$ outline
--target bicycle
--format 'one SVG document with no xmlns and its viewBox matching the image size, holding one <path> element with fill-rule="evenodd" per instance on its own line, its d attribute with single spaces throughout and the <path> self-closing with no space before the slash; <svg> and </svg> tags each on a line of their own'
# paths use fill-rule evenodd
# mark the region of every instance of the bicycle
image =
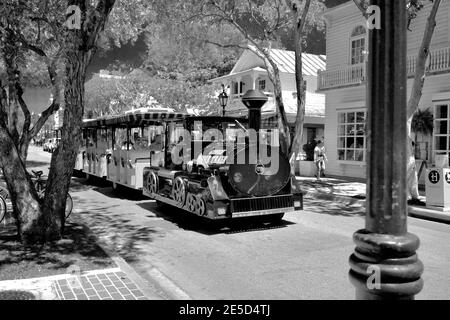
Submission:
<svg viewBox="0 0 450 320">
<path fill-rule="evenodd" d="M 5 219 L 7 212 L 7 205 L 6 200 L 8 196 L 8 194 L 7 190 L 1 187 L 0 188 L 0 224 Z"/>
<path fill-rule="evenodd" d="M 42 176 L 43 176 L 43 172 L 41 171 L 33 171 L 32 169 L 32 179 L 39 197 L 42 199 L 45 195 L 46 181 Z M 73 200 L 70 194 L 68 192 L 66 200 L 65 216 L 66 221 L 67 220 L 72 212 L 73 208 Z"/>
</svg>

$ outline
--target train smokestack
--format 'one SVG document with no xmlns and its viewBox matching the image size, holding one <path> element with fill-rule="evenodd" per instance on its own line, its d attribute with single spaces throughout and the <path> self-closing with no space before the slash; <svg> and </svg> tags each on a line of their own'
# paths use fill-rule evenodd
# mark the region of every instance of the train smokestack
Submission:
<svg viewBox="0 0 450 320">
<path fill-rule="evenodd" d="M 268 100 L 267 96 L 261 92 L 257 90 L 248 90 L 243 97 L 242 101 L 249 111 L 248 115 L 249 123 L 249 128 L 256 130 L 254 131 L 259 131 L 261 124 L 261 108 Z"/>
</svg>

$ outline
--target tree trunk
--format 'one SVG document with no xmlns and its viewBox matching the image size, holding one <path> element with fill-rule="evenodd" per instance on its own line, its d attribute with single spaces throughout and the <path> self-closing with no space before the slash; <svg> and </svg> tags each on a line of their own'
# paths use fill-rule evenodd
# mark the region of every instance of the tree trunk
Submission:
<svg viewBox="0 0 450 320">
<path fill-rule="evenodd" d="M 268 61 L 266 65 L 270 66 L 269 76 L 274 86 L 274 94 L 276 106 L 278 117 L 277 116 L 278 125 L 278 129 L 280 134 L 279 138 L 280 142 L 280 149 L 285 155 L 289 156 L 289 148 L 291 143 L 291 139 L 288 121 L 287 118 L 282 95 L 282 90 L 280 78 L 279 71 L 277 67 L 273 61 Z"/>
<path fill-rule="evenodd" d="M 79 146 L 80 146 L 82 120 L 84 109 L 84 87 L 87 64 L 87 60 L 90 55 L 85 52 L 75 51 L 68 51 L 66 59 L 66 78 L 64 92 L 65 101 L 64 116 L 64 124 L 61 130 L 61 140 L 59 145 L 52 157 L 44 203 L 45 210 L 51 212 L 54 218 L 50 227 L 53 233 L 59 236 L 63 231 L 65 220 L 65 214 L 66 199 L 69 188 Z"/>
<path fill-rule="evenodd" d="M 302 60 L 302 24 L 298 20 L 298 14 L 296 11 L 296 21 L 294 29 L 295 62 L 295 76 L 296 80 L 297 100 L 297 111 L 295 125 L 294 138 L 290 147 L 290 153 L 291 167 L 294 175 L 295 173 L 295 165 L 297 157 L 300 151 L 303 138 L 303 132 L 305 113 L 305 89 L 303 77 Z"/>
<path fill-rule="evenodd" d="M 283 101 L 280 74 L 278 67 L 271 57 L 270 54 L 270 49 L 258 47 L 258 45 L 253 41 L 253 45 L 248 48 L 263 60 L 267 70 L 268 76 L 274 87 L 274 95 L 276 106 L 278 127 L 279 133 L 280 150 L 287 156 L 289 156 L 289 148 L 291 143 L 291 139 L 289 127 Z"/>
<path fill-rule="evenodd" d="M 412 140 L 409 136 L 408 141 L 409 145 L 407 149 L 407 160 L 408 158 L 407 171 L 408 191 L 412 199 L 419 199 L 418 182 L 417 172 L 416 168 L 414 151 L 412 145 Z"/>
<path fill-rule="evenodd" d="M 6 127 L 2 123 L 0 126 L 0 142 L 1 140 L 0 153 L 1 164 L 13 207 L 14 216 L 17 224 L 18 234 L 21 239 L 24 243 L 32 243 L 45 241 L 47 237 L 46 232 L 46 217 L 40 206 L 39 198 L 34 188 L 31 180 L 27 172 L 14 143 Z"/>
<path fill-rule="evenodd" d="M 107 19 L 116 0 L 99 0 L 96 7 L 89 15 L 87 8 L 87 2 L 83 0 L 69 0 L 67 5 L 75 5 L 80 8 L 81 16 L 81 22 L 79 28 L 67 30 L 65 41 L 65 75 L 64 98 L 65 104 L 63 126 L 61 130 L 61 141 L 52 158 L 43 207 L 51 216 L 49 223 L 49 231 L 56 237 L 60 237 L 64 228 L 66 199 L 69 188 L 78 150 L 80 145 L 81 138 L 82 120 L 84 112 L 84 99 L 86 70 L 96 49 L 96 43 L 100 33 L 104 28 Z"/>
<path fill-rule="evenodd" d="M 407 112 L 408 122 L 408 136 L 410 137 L 409 141 L 410 145 L 408 149 L 408 164 L 407 168 L 408 184 L 408 188 L 411 198 L 418 199 L 419 195 L 418 188 L 418 179 L 416 170 L 414 154 L 411 149 L 411 124 L 414 113 L 417 111 L 422 94 L 426 73 L 426 62 L 430 52 L 430 46 L 436 25 L 436 15 L 441 2 L 441 0 L 434 0 L 433 6 L 428 18 L 421 46 L 418 54 L 416 66 L 415 75 L 410 98 L 408 102 Z"/>
<path fill-rule="evenodd" d="M 4 32 L 2 44 L 3 44 L 2 53 L 5 68 L 8 79 L 8 102 L 6 108 L 9 108 L 6 111 L 8 115 L 8 131 L 16 147 L 18 147 L 20 137 L 18 129 L 18 116 L 19 106 L 17 89 L 19 80 L 19 73 L 17 64 L 18 54 L 18 49 L 16 45 L 13 32 L 8 29 Z"/>
</svg>

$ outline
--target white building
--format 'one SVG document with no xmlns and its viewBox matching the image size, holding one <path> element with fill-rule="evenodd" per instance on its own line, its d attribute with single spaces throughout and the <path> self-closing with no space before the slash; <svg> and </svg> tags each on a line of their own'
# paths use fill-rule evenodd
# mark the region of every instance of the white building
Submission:
<svg viewBox="0 0 450 320">
<path fill-rule="evenodd" d="M 264 61 L 250 50 L 245 50 L 238 60 L 230 74 L 219 78 L 213 79 L 213 83 L 223 84 L 228 90 L 229 101 L 226 110 L 226 115 L 247 115 L 247 108 L 242 104 L 241 99 L 247 90 L 254 89 L 262 91 L 269 97 L 269 101 L 263 106 L 262 113 L 262 119 L 266 122 L 266 126 L 271 124 L 276 126 L 276 110 L 273 92 L 273 85 L 269 79 L 265 66 Z M 303 53 L 303 76 L 306 83 L 306 95 L 305 118 L 303 140 L 303 144 L 315 138 L 322 139 L 324 130 L 325 100 L 324 94 L 316 93 L 317 85 L 317 69 L 325 70 L 325 56 Z M 295 57 L 294 52 L 276 49 L 270 51 L 271 56 L 279 68 L 283 99 L 289 123 L 293 131 L 297 109 L 295 71 Z"/>
<path fill-rule="evenodd" d="M 366 170 L 366 134 L 365 130 L 366 114 L 366 67 L 368 34 L 365 21 L 361 13 L 352 0 L 329 10 L 324 14 L 326 21 L 327 56 L 326 71 L 319 72 L 318 81 L 318 92 L 326 94 L 325 129 L 325 144 L 328 159 L 327 170 L 332 175 L 365 178 Z M 420 105 L 421 109 L 431 108 L 434 115 L 434 132 L 433 137 L 427 137 L 419 136 L 419 142 L 421 158 L 433 162 L 436 154 L 450 154 L 450 35 L 450 5 L 449 1 L 442 1 L 437 17 L 437 24 L 431 46 L 431 53 L 427 66 L 427 75 Z M 411 90 L 417 57 L 426 23 L 432 4 L 426 1 L 425 7 L 411 24 L 407 37 L 408 58 L 407 62 L 408 72 L 408 99 Z"/>
</svg>

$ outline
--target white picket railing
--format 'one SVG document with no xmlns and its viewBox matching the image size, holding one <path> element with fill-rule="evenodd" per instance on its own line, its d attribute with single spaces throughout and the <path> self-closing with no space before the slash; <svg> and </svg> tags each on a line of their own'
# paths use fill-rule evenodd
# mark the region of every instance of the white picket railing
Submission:
<svg viewBox="0 0 450 320">
<path fill-rule="evenodd" d="M 365 64 L 359 64 L 346 67 L 342 67 L 336 70 L 328 71 L 318 71 L 318 82 L 319 80 L 318 88 L 323 89 L 344 86 L 355 84 L 359 84 L 364 81 L 365 75 Z"/>
<path fill-rule="evenodd" d="M 344 66 L 334 70 L 318 71 L 318 88 L 319 90 L 359 84 L 365 81 L 366 75 L 365 64 L 358 64 L 360 65 Z M 427 73 L 450 71 L 450 47 L 430 51 L 431 52 L 427 62 Z M 407 73 L 409 77 L 413 76 L 416 69 L 417 55 L 409 55 L 407 58 Z"/>
</svg>

